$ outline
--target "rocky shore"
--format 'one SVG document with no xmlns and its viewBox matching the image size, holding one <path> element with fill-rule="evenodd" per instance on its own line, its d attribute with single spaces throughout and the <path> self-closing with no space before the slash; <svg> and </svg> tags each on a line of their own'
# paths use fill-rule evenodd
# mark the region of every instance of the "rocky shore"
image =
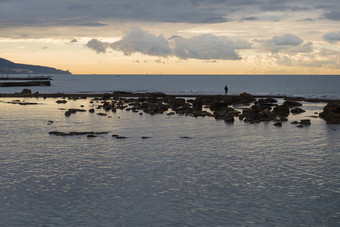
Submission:
<svg viewBox="0 0 340 227">
<path fill-rule="evenodd" d="M 235 118 L 252 124 L 256 123 L 272 121 L 274 126 L 282 127 L 282 122 L 288 121 L 287 117 L 291 114 L 300 114 L 306 111 L 302 107 L 302 102 L 320 102 L 327 103 L 323 110 L 318 116 L 330 124 L 340 124 L 340 100 L 309 99 L 296 97 L 275 96 L 254 96 L 245 92 L 238 95 L 168 95 L 161 93 L 141 93 L 119 92 L 99 94 L 62 94 L 64 93 L 48 94 L 33 93 L 28 89 L 24 89 L 21 93 L 9 94 L 0 94 L 0 97 L 25 97 L 48 98 L 63 98 L 55 102 L 60 104 L 67 103 L 67 98 L 72 100 L 94 98 L 90 101 L 94 107 L 88 110 L 91 113 L 95 113 L 97 108 L 102 110 L 115 112 L 118 110 L 123 110 L 135 112 L 141 114 L 145 113 L 152 115 L 159 114 L 176 115 L 174 114 L 195 117 L 213 117 L 217 120 L 222 120 L 227 123 L 234 122 Z M 65 113 L 66 118 L 67 117 L 78 112 L 85 112 L 85 109 L 68 109 Z M 302 127 L 310 125 L 309 119 L 304 119 L 300 122 L 291 122 L 298 127 Z M 278 104 L 277 98 L 284 99 L 283 104 Z M 242 110 L 235 108 L 235 106 L 242 106 Z M 98 113 L 98 115 L 106 116 L 106 113 Z"/>
</svg>

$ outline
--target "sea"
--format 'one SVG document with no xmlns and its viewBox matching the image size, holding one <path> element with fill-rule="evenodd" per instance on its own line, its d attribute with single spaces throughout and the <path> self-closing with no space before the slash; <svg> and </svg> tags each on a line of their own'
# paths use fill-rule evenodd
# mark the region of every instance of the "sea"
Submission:
<svg viewBox="0 0 340 227">
<path fill-rule="evenodd" d="M 152 115 L 123 110 L 115 112 L 96 109 L 100 102 L 90 99 L 65 99 L 68 103 L 60 104 L 55 102 L 61 98 L 0 98 L 0 226 L 184 226 L 340 226 L 340 125 L 328 124 L 318 116 L 327 103 L 301 102 L 305 113 L 295 115 L 291 114 L 281 127 L 274 126 L 273 122 L 247 123 L 236 118 L 234 123 L 226 123 L 210 117 L 196 117 L 160 114 Z M 248 93 L 256 95 L 282 95 L 313 98 L 340 99 L 340 76 L 320 75 L 53 75 L 52 87 L 30 87 L 32 92 L 49 93 L 99 93 L 119 91 L 142 92 L 162 92 L 168 94 L 224 94 L 224 85 L 228 86 L 230 94 Z M 85 135 L 63 136 L 50 135 L 50 131 L 71 132 L 108 132 L 92 138 Z M 299 128 L 290 122 L 310 119 L 312 125 Z M 22 87 L 0 88 L 0 93 L 22 92 Z M 66 118 L 64 113 L 69 108 L 85 109 Z M 239 111 L 250 106 L 233 106 Z M 95 108 L 95 113 L 88 112 L 89 108 Z M 114 135 L 125 137 L 119 140 Z M 284 100 L 278 99 L 279 105 Z"/>
</svg>

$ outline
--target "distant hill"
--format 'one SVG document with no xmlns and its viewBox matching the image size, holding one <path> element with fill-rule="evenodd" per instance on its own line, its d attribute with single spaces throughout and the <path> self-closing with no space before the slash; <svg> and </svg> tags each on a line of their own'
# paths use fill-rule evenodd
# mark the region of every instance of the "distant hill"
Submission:
<svg viewBox="0 0 340 227">
<path fill-rule="evenodd" d="M 20 64 L 12 62 L 3 58 L 0 58 L 0 74 L 71 74 L 71 72 L 53 68 L 49 67 L 34 65 Z"/>
</svg>

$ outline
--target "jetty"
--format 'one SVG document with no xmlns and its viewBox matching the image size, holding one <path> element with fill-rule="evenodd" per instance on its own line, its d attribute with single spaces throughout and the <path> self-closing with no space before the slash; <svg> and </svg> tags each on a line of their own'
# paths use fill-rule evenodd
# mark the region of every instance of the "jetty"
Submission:
<svg viewBox="0 0 340 227">
<path fill-rule="evenodd" d="M 9 77 L 7 74 L 7 77 L 1 76 L 0 79 L 0 87 L 17 87 L 36 86 L 51 86 L 51 82 L 49 82 L 53 79 L 49 76 L 39 76 L 29 77 L 31 76 L 25 77 Z"/>
<path fill-rule="evenodd" d="M 35 80 L 33 81 L 40 80 L 51 80 L 53 79 L 49 76 L 37 76 L 35 77 L 0 77 L 0 81 L 3 80 L 7 80 L 5 81 L 12 80 L 28 80 L 32 81 Z"/>
<path fill-rule="evenodd" d="M 0 87 L 19 87 L 36 86 L 51 86 L 51 84 L 49 80 L 45 81 L 41 81 L 37 80 L 35 81 L 28 81 L 12 82 L 7 82 L 9 81 L 4 82 L 0 82 Z"/>
</svg>

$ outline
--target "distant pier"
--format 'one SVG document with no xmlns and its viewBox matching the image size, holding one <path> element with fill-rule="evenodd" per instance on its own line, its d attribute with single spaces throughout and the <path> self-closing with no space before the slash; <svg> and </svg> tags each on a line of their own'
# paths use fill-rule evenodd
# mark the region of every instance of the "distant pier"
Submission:
<svg viewBox="0 0 340 227">
<path fill-rule="evenodd" d="M 35 80 L 33 81 L 29 81 L 11 82 L 8 81 L 4 82 L 0 82 L 0 87 L 18 87 L 35 86 L 51 86 L 51 84 L 49 80 L 45 80 L 41 81 L 39 80 Z"/>
<path fill-rule="evenodd" d="M 1 78 L 0 76 L 0 87 L 17 87 L 36 86 L 51 86 L 51 82 L 52 78 L 48 76 L 44 76 L 24 77 L 11 77 L 7 76 L 7 77 L 2 76 Z"/>
</svg>

